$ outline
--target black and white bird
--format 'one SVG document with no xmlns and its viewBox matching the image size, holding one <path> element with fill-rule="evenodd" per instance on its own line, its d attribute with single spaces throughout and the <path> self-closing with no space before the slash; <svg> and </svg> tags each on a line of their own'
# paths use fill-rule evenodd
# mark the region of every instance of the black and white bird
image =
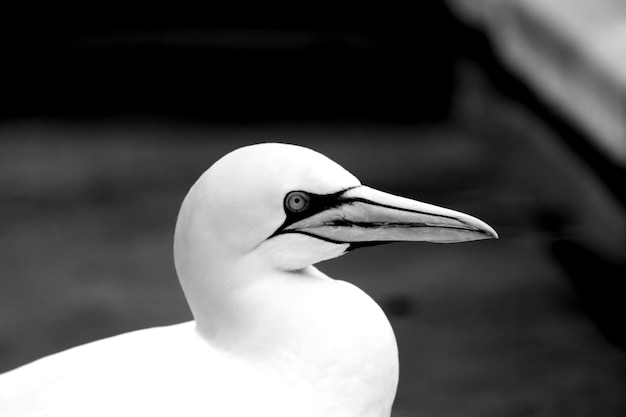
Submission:
<svg viewBox="0 0 626 417">
<path fill-rule="evenodd" d="M 363 246 L 396 241 L 454 242 L 496 238 L 496 232 L 484 222 L 463 213 L 392 195 L 360 184 L 358 179 L 332 160 L 312 150 L 294 145 L 270 143 L 242 147 L 221 158 L 200 177 L 184 199 L 177 221 L 174 242 L 175 267 L 195 321 L 135 331 L 76 347 L 17 368 L 0 376 L 0 416 L 117 417 L 129 416 L 292 417 L 377 417 L 390 416 L 398 380 L 398 355 L 394 332 L 380 307 L 366 294 L 352 284 L 328 277 L 312 265 Z"/>
</svg>

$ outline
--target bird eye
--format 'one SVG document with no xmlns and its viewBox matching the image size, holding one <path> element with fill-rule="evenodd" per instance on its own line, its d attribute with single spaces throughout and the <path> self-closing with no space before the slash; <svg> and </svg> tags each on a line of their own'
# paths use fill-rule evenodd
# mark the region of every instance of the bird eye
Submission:
<svg viewBox="0 0 626 417">
<path fill-rule="evenodd" d="M 285 206 L 289 211 L 294 212 L 300 212 L 308 208 L 310 201 L 310 196 L 303 192 L 298 191 L 294 191 L 286 195 L 285 201 Z"/>
</svg>

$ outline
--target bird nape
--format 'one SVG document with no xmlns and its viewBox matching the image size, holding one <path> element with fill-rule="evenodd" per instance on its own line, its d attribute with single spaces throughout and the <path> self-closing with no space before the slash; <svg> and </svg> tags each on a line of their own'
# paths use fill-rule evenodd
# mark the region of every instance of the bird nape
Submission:
<svg viewBox="0 0 626 417">
<path fill-rule="evenodd" d="M 95 416 L 312 416 L 390 416 L 398 381 L 398 351 L 392 328 L 379 306 L 355 285 L 326 276 L 312 265 L 362 246 L 399 241 L 454 242 L 498 238 L 494 229 L 470 215 L 378 191 L 361 184 L 358 179 L 332 160 L 312 150 L 295 145 L 267 143 L 239 148 L 216 161 L 194 184 L 183 201 L 177 221 L 174 240 L 175 269 L 194 317 L 193 322 L 135 331 L 80 346 L 30 363 L 0 376 L 0 416 L 30 415 Z"/>
</svg>

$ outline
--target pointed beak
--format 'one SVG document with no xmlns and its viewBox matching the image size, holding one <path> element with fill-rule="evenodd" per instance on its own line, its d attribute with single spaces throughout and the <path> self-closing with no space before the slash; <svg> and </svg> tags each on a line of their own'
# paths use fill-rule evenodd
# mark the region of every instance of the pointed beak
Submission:
<svg viewBox="0 0 626 417">
<path fill-rule="evenodd" d="M 347 190 L 337 196 L 337 204 L 291 224 L 282 231 L 288 233 L 304 233 L 321 239 L 338 243 L 349 243 L 357 246 L 398 241 L 420 241 L 446 243 L 499 238 L 494 229 L 479 219 L 463 213 L 386 193 L 366 186 L 359 186 Z"/>
</svg>

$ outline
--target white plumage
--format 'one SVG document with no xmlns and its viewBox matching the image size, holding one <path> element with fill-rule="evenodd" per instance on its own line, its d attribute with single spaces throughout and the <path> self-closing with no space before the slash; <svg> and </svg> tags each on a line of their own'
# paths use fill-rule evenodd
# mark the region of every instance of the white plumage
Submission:
<svg viewBox="0 0 626 417">
<path fill-rule="evenodd" d="M 281 144 L 262 144 L 241 148 L 223 157 L 200 177 L 183 202 L 177 222 L 174 247 L 176 268 L 195 321 L 178 325 L 141 330 L 80 346 L 39 360 L 0 376 L 0 416 L 61 416 L 65 417 L 116 416 L 273 416 L 389 417 L 398 382 L 398 359 L 395 338 L 388 320 L 373 299 L 351 284 L 329 278 L 311 265 L 343 254 L 349 249 L 376 242 L 421 240 L 447 242 L 498 237 L 488 225 L 468 215 L 380 192 L 361 185 L 357 178 L 326 157 L 303 147 Z"/>
</svg>

